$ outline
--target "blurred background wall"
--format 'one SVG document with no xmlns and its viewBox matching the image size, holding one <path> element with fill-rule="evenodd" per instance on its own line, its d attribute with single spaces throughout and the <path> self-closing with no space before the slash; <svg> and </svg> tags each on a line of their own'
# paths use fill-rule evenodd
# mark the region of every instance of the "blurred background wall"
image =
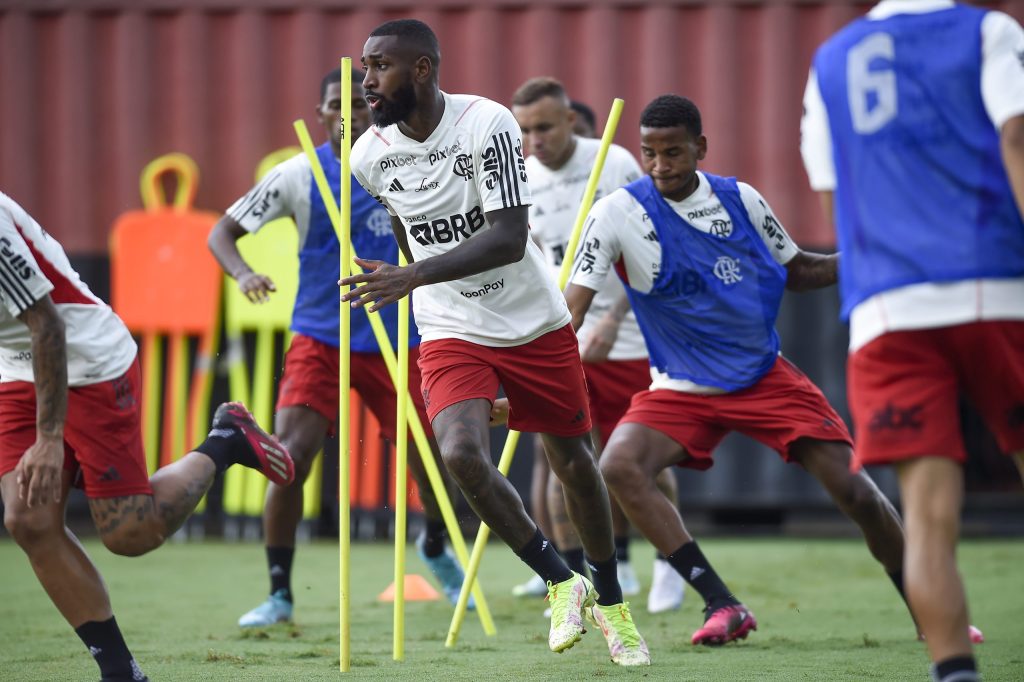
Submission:
<svg viewBox="0 0 1024 682">
<path fill-rule="evenodd" d="M 201 176 L 195 207 L 220 212 L 251 186 L 255 166 L 269 151 L 296 143 L 290 122 L 302 116 L 314 131 L 319 79 L 345 55 L 358 59 L 367 33 L 384 20 L 417 17 L 435 28 L 442 45 L 441 87 L 450 92 L 473 92 L 507 104 L 514 89 L 527 78 L 547 74 L 564 80 L 572 96 L 592 105 L 602 125 L 614 96 L 627 102 L 616 142 L 638 152 L 637 115 L 650 98 L 669 91 L 690 96 L 702 109 L 710 149 L 705 169 L 746 179 L 764 194 L 793 237 L 805 248 L 830 250 L 835 240 L 806 181 L 798 150 L 801 97 L 815 46 L 873 4 L 848 0 L 621 0 L 569 1 L 441 0 L 357 2 L 313 0 L 0 0 L 0 188 L 19 202 L 65 245 L 75 264 L 95 290 L 108 299 L 108 234 L 117 215 L 140 207 L 139 174 L 145 163 L 166 152 L 185 152 L 199 164 Z M 683 501 L 726 519 L 772 520 L 782 507 L 827 508 L 825 498 L 804 474 L 740 437 L 728 440 L 717 466 L 706 475 L 681 474 Z M 838 323 L 835 291 L 787 297 L 779 324 L 786 353 L 820 385 L 845 416 L 845 329 Z M 965 411 L 965 429 L 978 462 L 970 474 L 976 509 L 1005 508 L 1001 489 L 1020 489 L 1012 467 L 996 454 L 990 438 L 970 411 Z M 1024 0 L 980 3 L 1024 20 Z M 514 481 L 528 475 L 528 456 L 522 455 L 512 473 Z M 883 488 L 894 493 L 892 476 L 879 472 Z"/>
</svg>

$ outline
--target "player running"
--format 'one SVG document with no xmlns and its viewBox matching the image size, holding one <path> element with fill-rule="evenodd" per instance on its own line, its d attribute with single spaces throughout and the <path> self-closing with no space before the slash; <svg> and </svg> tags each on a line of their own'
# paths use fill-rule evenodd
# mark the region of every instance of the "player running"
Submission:
<svg viewBox="0 0 1024 682">
<path fill-rule="evenodd" d="M 584 614 L 595 620 L 605 634 L 613 661 L 621 665 L 649 665 L 649 653 L 633 622 L 618 583 L 607 492 L 597 468 L 589 437 L 591 422 L 577 342 L 562 295 L 551 280 L 538 247 L 529 239 L 527 219 L 530 199 L 519 127 L 506 107 L 477 96 L 444 94 L 437 83 L 441 49 L 428 25 L 411 19 L 384 23 L 372 32 L 363 49 L 364 86 L 375 126 L 358 140 L 352 152 L 352 169 L 361 184 L 390 210 L 395 236 L 411 265 L 400 267 L 377 260 L 360 263 L 371 271 L 342 280 L 345 300 L 379 309 L 414 291 L 413 306 L 423 342 L 419 359 L 425 403 L 446 465 L 474 510 L 548 585 L 552 610 L 549 648 L 560 653 L 582 637 Z M 527 515 L 517 492 L 492 464 L 489 451 L 489 412 L 501 383 L 511 405 L 510 427 L 542 434 L 554 473 L 564 481 L 567 507 L 590 563 L 594 583 L 570 569 Z"/>
<path fill-rule="evenodd" d="M 72 268 L 60 244 L 14 201 L 0 192 L 0 437 L 0 491 L 4 505 L 4 525 L 27 556 L 45 592 L 93 655 L 104 682 L 138 681 L 147 679 L 130 652 L 115 620 L 104 581 L 63 519 L 71 485 L 83 488 L 100 539 L 113 554 L 138 557 L 162 545 L 189 517 L 218 474 L 236 463 L 257 469 L 276 485 L 287 486 L 294 478 L 294 466 L 285 446 L 261 430 L 242 404 L 226 403 L 217 408 L 207 440 L 179 459 L 148 477 L 141 433 L 141 381 L 136 345 L 128 329 L 112 310 L 91 292 Z"/>
<path fill-rule="evenodd" d="M 263 180 L 232 205 L 214 227 L 209 238 L 210 248 L 225 271 L 237 281 L 240 290 L 254 303 L 264 302 L 275 289 L 270 277 L 252 271 L 239 252 L 235 241 L 280 217 L 292 216 L 299 232 L 299 284 L 291 327 L 295 334 L 285 358 L 285 366 L 276 407 L 275 430 L 295 458 L 297 485 L 268 487 L 263 519 L 270 588 L 268 599 L 238 619 L 241 627 L 260 627 L 293 620 L 294 596 L 291 585 L 296 535 L 303 508 L 303 483 L 308 476 L 314 459 L 338 417 L 339 329 L 337 282 L 341 247 L 313 179 L 309 161 L 302 153 L 274 167 Z M 396 393 L 365 311 L 352 314 L 350 383 L 378 419 L 384 437 L 396 442 Z M 463 580 L 463 571 L 445 543 L 446 531 L 438 503 L 416 451 L 410 452 L 410 469 L 418 485 L 426 519 L 425 533 L 416 541 L 419 553 L 453 604 L 457 600 Z M 394 260 L 398 256 L 387 212 L 352 180 L 352 241 L 357 255 Z M 317 115 L 330 139 L 315 150 L 335 197 L 340 195 L 340 144 L 341 70 L 335 69 L 322 78 Z M 369 126 L 368 110 L 361 85 L 362 71 L 353 72 L 351 134 L 357 139 Z M 393 345 L 397 342 L 397 308 L 383 311 L 381 317 Z M 410 380 L 417 379 L 418 334 L 410 333 Z M 418 390 L 411 394 L 432 445 L 433 439 Z"/>
</svg>

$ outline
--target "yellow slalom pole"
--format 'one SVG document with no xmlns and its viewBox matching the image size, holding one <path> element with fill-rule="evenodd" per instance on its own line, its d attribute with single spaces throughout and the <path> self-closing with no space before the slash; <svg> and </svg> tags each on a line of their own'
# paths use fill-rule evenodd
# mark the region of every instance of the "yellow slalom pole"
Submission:
<svg viewBox="0 0 1024 682">
<path fill-rule="evenodd" d="M 460 564 L 464 569 L 469 563 L 469 553 L 441 475 L 432 454 L 432 450 L 411 397 L 406 393 L 406 400 L 409 413 L 408 424 L 429 481 L 439 505 L 453 549 Z M 329 216 L 337 231 L 339 217 L 324 174 L 304 122 L 300 119 L 293 123 L 305 153 L 312 166 L 312 171 Z M 397 359 L 379 312 L 368 312 L 368 318 L 392 382 L 397 385 Z M 497 633 L 479 580 L 472 583 L 472 592 L 476 602 L 476 610 L 485 634 L 492 636 Z M 352 253 L 353 260 L 357 256 L 353 248 Z"/>
<path fill-rule="evenodd" d="M 338 431 L 339 453 L 338 495 L 339 499 L 339 542 L 340 650 L 339 665 L 341 673 L 350 671 L 350 638 L 351 630 L 350 607 L 350 355 L 350 305 L 339 301 L 340 335 L 339 408 Z M 351 118 L 351 58 L 341 58 L 341 156 L 340 215 L 332 221 L 339 235 L 340 253 L 340 277 L 346 277 L 350 271 L 351 255 L 351 200 L 350 163 L 351 140 L 348 134 L 348 123 Z M 304 121 L 296 120 L 293 125 L 305 152 L 314 170 L 314 178 L 329 213 L 337 213 L 332 193 L 323 172 Z"/>
<path fill-rule="evenodd" d="M 408 482 L 407 477 L 408 435 L 407 417 L 408 413 L 408 401 L 396 400 L 397 407 L 395 496 L 396 501 L 394 577 L 395 592 L 394 608 L 393 661 L 404 661 L 405 568 Z M 395 385 L 397 397 L 408 395 L 409 381 L 409 296 L 404 296 L 398 303 L 398 380 Z M 404 253 L 399 252 L 399 266 L 407 265 Z"/>
<path fill-rule="evenodd" d="M 584 192 L 560 271 L 558 285 L 560 290 L 564 290 L 568 283 L 574 256 L 586 218 L 592 206 L 609 147 L 611 146 L 624 105 L 624 100 L 615 97 L 601 140 L 601 144 Z M 466 578 L 457 603 L 445 644 L 446 647 L 453 647 L 457 640 L 465 614 L 468 598 L 468 594 L 465 586 L 472 583 L 476 578 L 483 553 L 490 531 L 486 524 L 481 523 L 466 572 Z M 498 470 L 503 476 L 507 476 L 518 443 L 520 432 L 510 429 L 498 465 Z"/>
</svg>

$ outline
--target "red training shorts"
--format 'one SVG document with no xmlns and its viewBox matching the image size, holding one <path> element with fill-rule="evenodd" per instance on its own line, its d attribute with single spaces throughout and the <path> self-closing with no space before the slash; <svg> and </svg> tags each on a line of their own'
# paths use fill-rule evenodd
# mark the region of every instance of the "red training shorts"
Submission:
<svg viewBox="0 0 1024 682">
<path fill-rule="evenodd" d="M 848 395 L 858 439 L 854 465 L 889 463 L 921 456 L 940 456 L 963 462 L 966 457 L 959 418 L 958 395 L 962 390 L 968 395 L 1004 451 L 1008 453 L 1024 451 L 1024 321 L 986 321 L 933 329 L 891 332 L 878 337 L 851 355 L 848 360 Z"/>
<path fill-rule="evenodd" d="M 712 451 L 730 431 L 738 431 L 777 451 L 785 461 L 790 461 L 788 449 L 794 441 L 805 437 L 825 441 L 839 441 L 852 445 L 852 439 L 846 426 L 818 388 L 796 367 L 780 356 L 771 370 L 754 385 L 738 391 L 714 395 L 702 395 L 664 389 L 644 391 L 635 395 L 629 409 L 619 423 L 637 423 L 664 433 L 685 448 L 688 458 L 678 464 L 682 467 L 705 470 L 713 466 Z"/>
<path fill-rule="evenodd" d="M 510 405 L 508 424 L 511 429 L 568 437 L 585 434 L 592 428 L 585 381 L 576 336 L 569 324 L 525 344 L 511 347 L 489 347 L 457 339 L 442 339 L 422 343 L 419 361 L 423 379 L 423 393 L 431 420 L 446 408 L 461 401 L 480 398 L 493 402 L 501 385 L 504 389 Z"/>
<path fill-rule="evenodd" d="M 337 422 L 339 407 L 339 352 L 337 348 L 300 334 L 295 334 L 285 357 L 285 366 L 276 407 L 277 411 L 285 407 L 302 406 L 312 409 L 326 418 L 332 426 Z M 396 432 L 396 392 L 382 355 L 378 353 L 352 352 L 350 359 L 350 385 L 379 421 L 383 435 L 394 443 Z M 409 377 L 410 394 L 427 436 L 432 437 L 419 387 L 421 379 L 418 366 L 419 348 L 409 348 Z"/>
<path fill-rule="evenodd" d="M 647 358 L 636 360 L 612 360 L 596 363 L 583 362 L 583 368 L 587 383 L 591 413 L 598 430 L 602 443 L 606 443 L 618 422 L 628 409 L 635 394 L 647 390 L 651 382 L 650 366 Z"/>
<path fill-rule="evenodd" d="M 140 370 L 136 359 L 124 375 L 113 380 L 86 386 L 69 388 L 67 412 L 64 431 L 65 453 L 64 469 L 75 472 L 77 486 L 82 487 L 89 498 L 109 498 L 152 493 L 144 453 L 141 431 Z M 36 408 L 35 387 L 32 382 L 0 382 L 0 478 L 14 469 L 24 453 L 36 440 Z"/>
</svg>

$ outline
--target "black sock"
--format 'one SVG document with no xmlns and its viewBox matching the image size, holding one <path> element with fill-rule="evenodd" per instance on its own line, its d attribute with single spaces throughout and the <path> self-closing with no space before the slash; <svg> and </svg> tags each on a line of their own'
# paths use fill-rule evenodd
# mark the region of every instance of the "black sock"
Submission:
<svg viewBox="0 0 1024 682">
<path fill-rule="evenodd" d="M 617 560 L 621 562 L 629 562 L 629 535 L 624 536 L 615 536 L 614 541 Z"/>
<path fill-rule="evenodd" d="M 545 581 L 553 584 L 563 582 L 572 577 L 572 572 L 560 555 L 556 552 L 550 542 L 545 539 L 541 531 L 537 529 L 534 536 L 527 542 L 525 546 L 515 551 L 516 555 Z"/>
<path fill-rule="evenodd" d="M 100 669 L 103 680 L 121 680 L 128 681 L 145 679 L 144 675 L 132 656 L 125 642 L 114 617 L 102 622 L 89 621 L 76 628 L 75 631 L 93 656 Z"/>
<path fill-rule="evenodd" d="M 425 524 L 425 535 L 422 548 L 425 556 L 430 557 L 435 557 L 439 556 L 444 552 L 446 532 L 444 521 L 439 519 L 431 519 L 427 518 Z"/>
<path fill-rule="evenodd" d="M 270 589 L 271 594 L 276 594 L 283 590 L 283 594 L 277 594 L 290 602 L 294 602 L 291 587 L 291 580 L 292 564 L 295 551 L 294 547 L 276 547 L 266 546 L 266 553 L 271 584 Z"/>
<path fill-rule="evenodd" d="M 683 545 L 670 555 L 666 559 L 705 600 L 707 615 L 724 606 L 739 604 L 738 600 L 733 596 L 706 559 L 694 540 Z"/>
<path fill-rule="evenodd" d="M 617 569 L 617 559 L 614 551 L 610 558 L 602 562 L 591 559 L 587 559 L 595 589 L 598 593 L 597 603 L 606 606 L 623 603 L 623 597 L 618 580 Z"/>
<path fill-rule="evenodd" d="M 582 548 L 568 549 L 560 552 L 569 568 L 575 572 L 585 576 L 587 575 L 587 564 L 584 556 L 584 552 Z"/>
<path fill-rule="evenodd" d="M 216 465 L 217 473 L 223 473 L 231 464 L 239 463 L 252 468 L 259 469 L 260 465 L 254 454 L 250 450 L 245 436 L 239 429 L 225 428 L 218 427 L 211 430 L 204 442 L 192 449 L 205 454 L 211 458 Z"/>
<path fill-rule="evenodd" d="M 981 679 L 978 675 L 975 659 L 971 656 L 958 656 L 935 663 L 931 668 L 931 674 L 933 682 L 976 682 Z"/>
</svg>

